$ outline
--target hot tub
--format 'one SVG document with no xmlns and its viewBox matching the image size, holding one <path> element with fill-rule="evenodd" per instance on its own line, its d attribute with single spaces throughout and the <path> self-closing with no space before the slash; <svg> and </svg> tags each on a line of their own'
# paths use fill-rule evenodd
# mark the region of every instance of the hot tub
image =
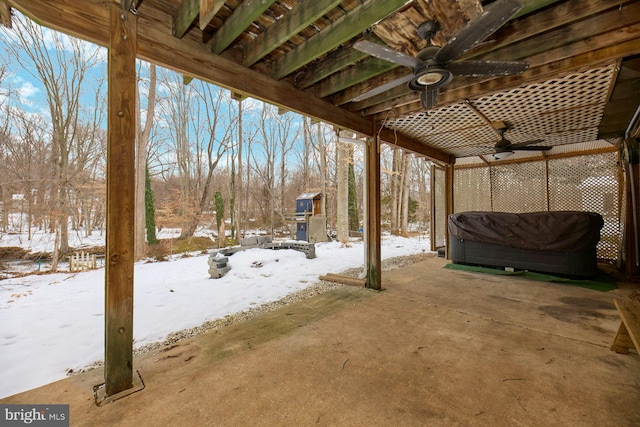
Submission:
<svg viewBox="0 0 640 427">
<path fill-rule="evenodd" d="M 596 247 L 600 238 L 600 231 L 604 223 L 601 215 L 593 212 L 558 211 L 556 212 L 511 213 L 497 212 L 463 212 L 450 215 L 448 219 L 448 228 L 450 241 L 449 256 L 453 262 L 485 266 L 504 267 L 579 277 L 595 276 L 598 272 Z"/>
</svg>

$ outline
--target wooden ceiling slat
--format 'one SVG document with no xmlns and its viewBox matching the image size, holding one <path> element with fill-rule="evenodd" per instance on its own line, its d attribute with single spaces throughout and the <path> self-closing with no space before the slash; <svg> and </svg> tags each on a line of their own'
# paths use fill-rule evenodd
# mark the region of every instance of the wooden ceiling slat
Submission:
<svg viewBox="0 0 640 427">
<path fill-rule="evenodd" d="M 337 94 L 331 98 L 331 102 L 337 105 L 342 105 L 349 102 L 361 93 L 365 93 L 370 90 L 405 76 L 412 74 L 411 70 L 405 67 L 397 67 L 390 71 L 379 75 L 367 81 L 349 88 Z M 411 92 L 404 84 L 388 91 L 357 103 L 349 104 L 352 108 L 346 107 L 353 111 L 358 110 L 362 110 L 376 103 L 389 99 Z"/>
<path fill-rule="evenodd" d="M 173 23 L 172 32 L 175 37 L 182 38 L 192 25 L 199 13 L 199 0 L 183 0 L 173 18 Z"/>
<path fill-rule="evenodd" d="M 534 38 L 530 38 L 513 45 L 499 49 L 478 57 L 480 59 L 503 60 L 510 60 L 528 58 L 546 51 L 554 50 L 561 46 L 584 40 L 590 44 L 593 38 L 604 33 L 613 33 L 625 27 L 633 28 L 633 24 L 637 22 L 640 15 L 640 2 L 610 9 L 596 15 L 592 15 L 571 24 L 560 26 L 553 30 L 547 31 Z M 608 35 L 604 43 L 612 40 Z"/>
<path fill-rule="evenodd" d="M 343 49 L 338 49 L 333 52 L 328 54 L 322 61 L 316 61 L 308 65 L 303 72 L 296 76 L 295 81 L 295 85 L 300 89 L 304 89 L 320 81 L 325 78 L 344 69 L 350 65 L 367 57 L 367 54 L 350 47 L 351 44 Z"/>
<path fill-rule="evenodd" d="M 322 32 L 312 37 L 305 43 L 298 46 L 283 57 L 277 60 L 274 66 L 273 78 L 278 80 L 285 77 L 294 71 L 368 29 L 372 23 L 384 18 L 405 4 L 407 0 L 387 0 L 383 2 L 368 0 L 360 6 L 350 11 Z"/>
<path fill-rule="evenodd" d="M 358 83 L 364 81 L 369 78 L 397 67 L 395 64 L 376 58 L 371 57 L 361 62 L 359 62 L 339 73 L 334 74 L 313 87 L 309 91 L 319 98 L 323 98 Z"/>
<path fill-rule="evenodd" d="M 300 3 L 286 16 L 269 27 L 248 45 L 245 51 L 244 60 L 244 65 L 248 67 L 252 65 L 277 47 L 284 43 L 294 35 L 317 20 L 329 11 L 341 3 L 342 0 L 333 0 L 329 1 L 321 1 Z"/>
<path fill-rule="evenodd" d="M 275 0 L 245 0 L 233 13 L 216 32 L 210 43 L 211 51 L 216 54 L 222 53 L 238 36 L 244 32 L 247 27 L 275 2 Z"/>
<path fill-rule="evenodd" d="M 372 124 L 391 115 L 397 118 L 423 111 L 417 95 L 403 84 L 360 102 L 349 101 L 365 92 L 410 73 L 407 68 L 395 66 L 389 72 L 380 63 L 372 67 L 365 54 L 351 47 L 356 40 L 381 34 L 387 44 L 405 52 L 418 51 L 424 43 L 414 32 L 418 25 L 428 19 L 444 20 L 443 28 L 437 35 L 443 42 L 478 11 L 486 0 L 341 0 L 311 1 L 301 0 L 235 0 L 111 0 L 126 5 L 137 5 L 141 31 L 141 56 L 184 74 L 206 80 L 240 93 L 344 127 L 356 128 L 359 132 L 369 133 Z M 525 0 L 521 18 L 513 19 L 460 59 L 522 59 L 530 63 L 530 69 L 520 76 L 502 77 L 456 77 L 441 93 L 438 106 L 454 105 L 464 99 L 477 99 L 531 82 L 537 82 L 640 54 L 640 0 Z M 103 45 L 107 43 L 102 27 L 109 28 L 103 12 L 109 2 L 102 0 L 53 0 L 46 2 L 27 0 L 0 0 L 0 5 L 25 9 L 38 21 L 75 36 Z M 10 19 L 9 11 L 0 11 L 0 18 Z M 430 144 L 422 134 L 422 142 L 414 141 L 418 146 Z M 448 156 L 440 152 L 440 162 Z"/>
<path fill-rule="evenodd" d="M 218 12 L 225 4 L 225 0 L 200 0 L 199 15 L 199 27 L 202 31 L 206 28 Z"/>
<path fill-rule="evenodd" d="M 518 42 L 535 37 L 546 32 L 566 26 L 590 16 L 596 15 L 611 8 L 618 7 L 628 0 L 573 0 L 559 3 L 548 9 L 542 14 L 533 15 L 509 22 L 494 34 L 489 45 L 483 43 L 477 48 L 468 52 L 463 58 L 472 58 L 476 59 L 487 53 Z"/>
</svg>

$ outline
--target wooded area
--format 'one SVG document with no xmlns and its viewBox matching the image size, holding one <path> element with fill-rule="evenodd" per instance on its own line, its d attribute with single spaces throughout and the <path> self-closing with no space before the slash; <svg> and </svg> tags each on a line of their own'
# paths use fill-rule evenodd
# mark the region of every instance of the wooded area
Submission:
<svg viewBox="0 0 640 427">
<path fill-rule="evenodd" d="M 347 162 L 349 230 L 357 234 L 362 226 L 363 163 L 364 149 L 363 144 L 338 143 L 338 131 L 332 127 L 198 80 L 191 80 L 169 70 L 138 61 L 138 116 L 136 159 L 136 258 L 145 254 L 145 241 L 154 240 L 146 232 L 145 200 L 154 200 L 156 228 L 181 228 L 181 238 L 192 237 L 200 227 L 217 230 L 214 194 L 219 193 L 223 203 L 227 234 L 234 242 L 248 230 L 262 229 L 277 236 L 295 237 L 295 225 L 292 221 L 296 197 L 303 192 L 318 191 L 324 194 L 328 233 L 335 236 L 338 225 L 338 163 Z M 48 229 L 57 236 L 55 260 L 69 250 L 69 233 L 88 233 L 105 228 L 106 190 L 106 49 L 40 27 L 19 15 L 13 18 L 13 29 L 2 29 L 4 55 L 0 63 L 0 185 L 0 233 Z M 396 234 L 408 234 L 410 222 L 427 228 L 429 213 L 429 162 L 386 145 L 382 151 L 382 176 L 381 190 L 384 227 Z M 145 188 L 145 177 L 148 166 L 150 188 Z M 340 153 L 339 145 L 347 146 L 345 159 Z"/>
</svg>

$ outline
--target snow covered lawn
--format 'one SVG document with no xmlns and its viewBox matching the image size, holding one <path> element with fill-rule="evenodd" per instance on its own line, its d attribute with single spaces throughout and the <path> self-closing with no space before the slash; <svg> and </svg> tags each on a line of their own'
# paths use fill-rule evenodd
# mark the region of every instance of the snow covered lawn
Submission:
<svg viewBox="0 0 640 427">
<path fill-rule="evenodd" d="M 134 326 L 134 347 L 164 340 L 169 334 L 276 300 L 318 282 L 318 276 L 330 272 L 338 272 L 363 265 L 364 249 L 361 241 L 345 248 L 336 242 L 316 244 L 316 258 L 309 260 L 302 253 L 292 250 L 251 249 L 229 257 L 230 272 L 222 279 L 209 279 L 206 254 L 157 263 L 137 263 L 135 267 Z M 62 273 L 0 280 L 0 398 L 43 385 L 64 378 L 69 370 L 77 371 L 103 359 L 104 344 L 104 268 L 80 273 Z M 382 246 L 382 259 L 425 252 L 429 250 L 429 241 L 423 238 L 408 238 L 384 236 Z"/>
</svg>

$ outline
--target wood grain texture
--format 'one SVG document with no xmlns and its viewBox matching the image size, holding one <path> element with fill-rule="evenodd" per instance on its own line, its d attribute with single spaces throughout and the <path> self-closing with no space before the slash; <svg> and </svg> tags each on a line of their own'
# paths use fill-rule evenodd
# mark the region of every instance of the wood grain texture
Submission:
<svg viewBox="0 0 640 427">
<path fill-rule="evenodd" d="M 135 106 L 136 96 L 136 70 L 137 18 L 132 14 L 124 11 L 114 3 L 110 9 L 111 27 L 108 60 L 108 133 L 107 160 L 107 226 L 105 276 L 105 390 L 107 397 L 133 387 L 133 286 L 134 252 L 135 136 L 137 113 Z"/>
</svg>

